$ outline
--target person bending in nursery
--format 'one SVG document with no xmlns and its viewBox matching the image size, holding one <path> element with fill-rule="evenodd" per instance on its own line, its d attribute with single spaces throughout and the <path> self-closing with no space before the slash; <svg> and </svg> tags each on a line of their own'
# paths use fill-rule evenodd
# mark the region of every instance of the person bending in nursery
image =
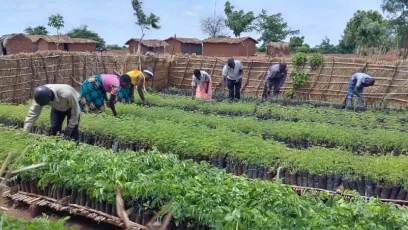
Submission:
<svg viewBox="0 0 408 230">
<path fill-rule="evenodd" d="M 199 69 L 195 69 L 192 78 L 191 87 L 192 85 L 192 99 L 195 99 L 196 97 L 205 101 L 211 101 L 212 99 L 212 89 L 211 85 L 212 85 L 211 77 L 208 73 L 204 71 L 200 71 Z"/>
<path fill-rule="evenodd" d="M 135 102 L 134 95 L 134 87 L 137 87 L 137 90 L 141 100 L 142 100 L 142 103 L 147 104 L 147 102 L 144 96 L 145 87 L 145 83 L 146 81 L 150 81 L 153 77 L 153 73 L 149 70 L 145 70 L 142 72 L 138 70 L 132 70 L 121 76 L 122 77 L 129 77 L 131 81 L 130 83 L 130 87 L 126 88 L 122 87 L 119 88 L 118 95 L 118 100 L 119 102 L 128 103 L 133 103 Z"/>
<path fill-rule="evenodd" d="M 80 106 L 81 112 L 86 113 L 100 113 L 105 111 L 105 101 L 107 107 L 111 109 L 114 115 L 117 116 L 117 113 L 115 109 L 115 104 L 117 93 L 118 95 L 119 86 L 126 88 L 130 87 L 130 78 L 122 76 L 119 80 L 115 74 L 98 74 L 83 81 L 80 93 Z M 107 93 L 110 93 L 110 98 L 107 97 Z"/>
<path fill-rule="evenodd" d="M 67 117 L 67 127 L 65 128 L 64 135 L 78 141 L 79 137 L 79 133 L 78 128 L 80 116 L 79 95 L 75 89 L 69 85 L 63 84 L 48 84 L 46 85 L 36 87 L 33 94 L 34 100 L 29 110 L 29 112 L 24 122 L 24 129 L 27 133 L 37 120 L 44 106 L 49 105 L 52 107 L 51 112 L 51 124 L 50 135 L 55 135 L 59 132 L 61 132 L 63 122 Z"/>
<path fill-rule="evenodd" d="M 223 80 L 223 88 L 224 90 L 226 85 L 227 85 L 229 92 L 229 99 L 231 100 L 236 99 L 240 100 L 240 92 L 242 83 L 243 67 L 240 61 L 229 58 L 226 65 L 224 67 L 222 72 Z"/>
<path fill-rule="evenodd" d="M 364 73 L 354 73 L 356 74 L 352 75 L 349 81 L 348 86 L 347 102 L 346 106 L 352 106 L 353 104 L 353 94 L 357 95 L 358 99 L 358 105 L 361 106 L 363 105 L 363 90 L 365 87 L 369 87 L 374 85 L 376 80 L 372 77 Z"/>
<path fill-rule="evenodd" d="M 287 75 L 287 66 L 286 62 L 282 61 L 280 63 L 272 65 L 268 68 L 262 98 L 266 99 L 270 94 L 273 87 L 273 96 L 276 97 L 279 95 L 279 92 L 281 88 L 285 82 Z"/>
</svg>

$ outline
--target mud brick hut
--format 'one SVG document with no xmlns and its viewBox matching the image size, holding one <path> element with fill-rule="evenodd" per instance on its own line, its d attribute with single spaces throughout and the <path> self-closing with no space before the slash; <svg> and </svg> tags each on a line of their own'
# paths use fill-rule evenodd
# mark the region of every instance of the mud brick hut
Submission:
<svg viewBox="0 0 408 230">
<path fill-rule="evenodd" d="M 289 43 L 270 42 L 267 47 L 267 55 L 274 57 L 290 56 L 291 54 L 290 47 Z"/>
<path fill-rule="evenodd" d="M 167 43 L 161 40 L 153 39 L 149 40 L 142 40 L 141 45 L 141 51 L 140 49 L 141 54 L 145 54 L 147 52 L 151 52 L 159 54 L 163 54 L 165 52 L 165 48 L 169 45 Z M 137 51 L 140 39 L 133 38 L 128 40 L 124 45 L 128 45 L 129 53 L 130 54 L 135 54 Z"/>
<path fill-rule="evenodd" d="M 171 54 L 191 54 L 195 53 L 197 55 L 202 55 L 203 51 L 203 47 L 202 42 L 200 39 L 194 38 L 178 38 L 170 37 L 170 38 L 163 40 L 169 44 L 170 45 L 166 47 L 166 53 Z M 173 52 L 173 48 L 174 46 L 174 50 Z"/>
<path fill-rule="evenodd" d="M 1 37 L 0 38 L 0 52 L 2 55 L 6 55 L 15 54 L 23 52 L 32 52 L 32 41 L 24 34 L 11 34 L 9 35 L 5 35 Z"/>
<path fill-rule="evenodd" d="M 77 38 L 73 38 L 66 36 L 59 36 L 39 35 L 28 35 L 32 42 L 32 51 L 36 52 L 37 51 L 53 50 L 57 50 L 57 44 L 58 42 L 58 50 L 67 51 L 93 52 L 97 51 L 96 50 L 97 42 L 93 40 L 89 39 Z"/>
<path fill-rule="evenodd" d="M 254 56 L 256 52 L 256 45 L 258 42 L 254 39 L 250 37 L 244 37 L 242 38 L 208 38 L 203 41 L 203 55 L 206 56 L 231 57 L 232 56 Z"/>
</svg>

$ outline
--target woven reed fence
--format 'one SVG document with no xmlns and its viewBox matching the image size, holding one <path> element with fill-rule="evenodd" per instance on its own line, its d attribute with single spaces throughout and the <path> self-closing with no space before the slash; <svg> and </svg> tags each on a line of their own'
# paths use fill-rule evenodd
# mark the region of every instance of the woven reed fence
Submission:
<svg viewBox="0 0 408 230">
<path fill-rule="evenodd" d="M 15 103 L 22 103 L 28 100 L 32 94 L 33 88 L 39 85 L 58 83 L 69 84 L 79 89 L 77 82 L 81 82 L 88 77 L 95 74 L 119 72 L 123 73 L 133 69 L 138 69 L 139 63 L 139 58 L 133 55 L 121 56 L 109 54 L 105 55 L 94 53 L 39 52 L 32 54 L 23 54 L 0 57 L 0 100 Z M 309 72 L 309 83 L 297 91 L 297 97 L 308 100 L 343 102 L 346 94 L 348 81 L 351 75 L 356 72 L 365 72 L 376 78 L 375 86 L 366 88 L 364 93 L 367 104 L 374 104 L 386 99 L 387 105 L 407 107 L 408 98 L 408 65 L 402 62 L 383 62 L 355 59 L 327 58 L 321 67 L 312 71 L 306 65 L 305 70 Z M 192 56 L 174 56 L 176 57 L 148 55 L 141 57 L 141 67 L 153 69 L 155 76 L 154 80 L 146 85 L 158 90 L 172 86 L 185 89 L 190 89 L 193 70 L 197 68 L 208 72 L 212 77 L 214 91 L 222 91 L 221 71 L 226 62 L 226 58 L 215 58 Z M 267 67 L 272 64 L 278 63 L 279 59 L 262 59 L 258 60 L 254 58 L 242 60 L 244 67 L 242 90 L 243 94 L 260 96 L 263 90 Z M 291 79 L 290 75 L 292 68 L 290 60 L 288 59 L 289 72 L 287 80 L 281 91 L 285 91 L 291 87 Z"/>
</svg>

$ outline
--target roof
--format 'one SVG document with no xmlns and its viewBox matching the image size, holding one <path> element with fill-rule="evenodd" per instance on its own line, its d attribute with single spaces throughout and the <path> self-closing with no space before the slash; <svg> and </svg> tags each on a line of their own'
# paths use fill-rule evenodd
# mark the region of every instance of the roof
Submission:
<svg viewBox="0 0 408 230">
<path fill-rule="evenodd" d="M 290 46 L 291 45 L 287 42 L 271 42 L 267 45 L 269 46 L 277 48 L 286 48 Z"/>
<path fill-rule="evenodd" d="M 159 47 L 168 46 L 169 44 L 164 41 L 156 39 L 153 39 L 149 40 L 142 40 L 141 44 L 147 47 Z M 124 44 L 128 46 L 131 41 L 135 41 L 137 42 L 141 40 L 136 38 L 131 38 Z"/>
<path fill-rule="evenodd" d="M 202 44 L 202 41 L 200 39 L 194 38 L 182 38 L 176 37 L 175 39 L 180 42 L 182 43 L 197 44 Z M 171 37 L 166 39 L 163 41 L 167 41 L 173 39 L 174 39 L 174 37 Z"/>
<path fill-rule="evenodd" d="M 0 37 L 0 43 L 2 42 L 5 47 L 7 45 L 7 41 L 15 36 L 21 36 L 28 37 L 25 34 L 21 33 L 18 33 L 14 34 L 4 35 Z"/>
<path fill-rule="evenodd" d="M 99 42 L 90 39 L 78 38 L 72 38 L 68 36 L 61 35 L 60 37 L 59 35 L 59 43 L 68 43 L 72 44 L 72 43 L 91 44 L 95 44 Z M 51 43 L 56 43 L 58 40 L 58 36 L 42 35 L 28 35 L 26 36 L 32 40 L 32 42 L 37 42 L 41 39 L 44 39 L 46 42 Z"/>
<path fill-rule="evenodd" d="M 255 43 L 259 43 L 256 40 L 250 37 L 234 38 L 227 38 L 223 37 L 221 38 L 211 37 L 213 38 L 208 38 L 202 41 L 205 43 L 220 43 L 235 44 L 240 43 L 248 39 L 255 41 Z"/>
</svg>

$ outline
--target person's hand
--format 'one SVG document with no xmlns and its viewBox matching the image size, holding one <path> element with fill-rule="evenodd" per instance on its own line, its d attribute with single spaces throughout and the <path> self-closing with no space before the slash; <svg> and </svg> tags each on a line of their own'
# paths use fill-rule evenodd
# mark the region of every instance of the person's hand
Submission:
<svg viewBox="0 0 408 230">
<path fill-rule="evenodd" d="M 68 126 L 67 126 L 64 131 L 64 135 L 68 137 L 70 137 L 72 135 L 73 129 L 74 128 L 72 128 Z"/>
</svg>

